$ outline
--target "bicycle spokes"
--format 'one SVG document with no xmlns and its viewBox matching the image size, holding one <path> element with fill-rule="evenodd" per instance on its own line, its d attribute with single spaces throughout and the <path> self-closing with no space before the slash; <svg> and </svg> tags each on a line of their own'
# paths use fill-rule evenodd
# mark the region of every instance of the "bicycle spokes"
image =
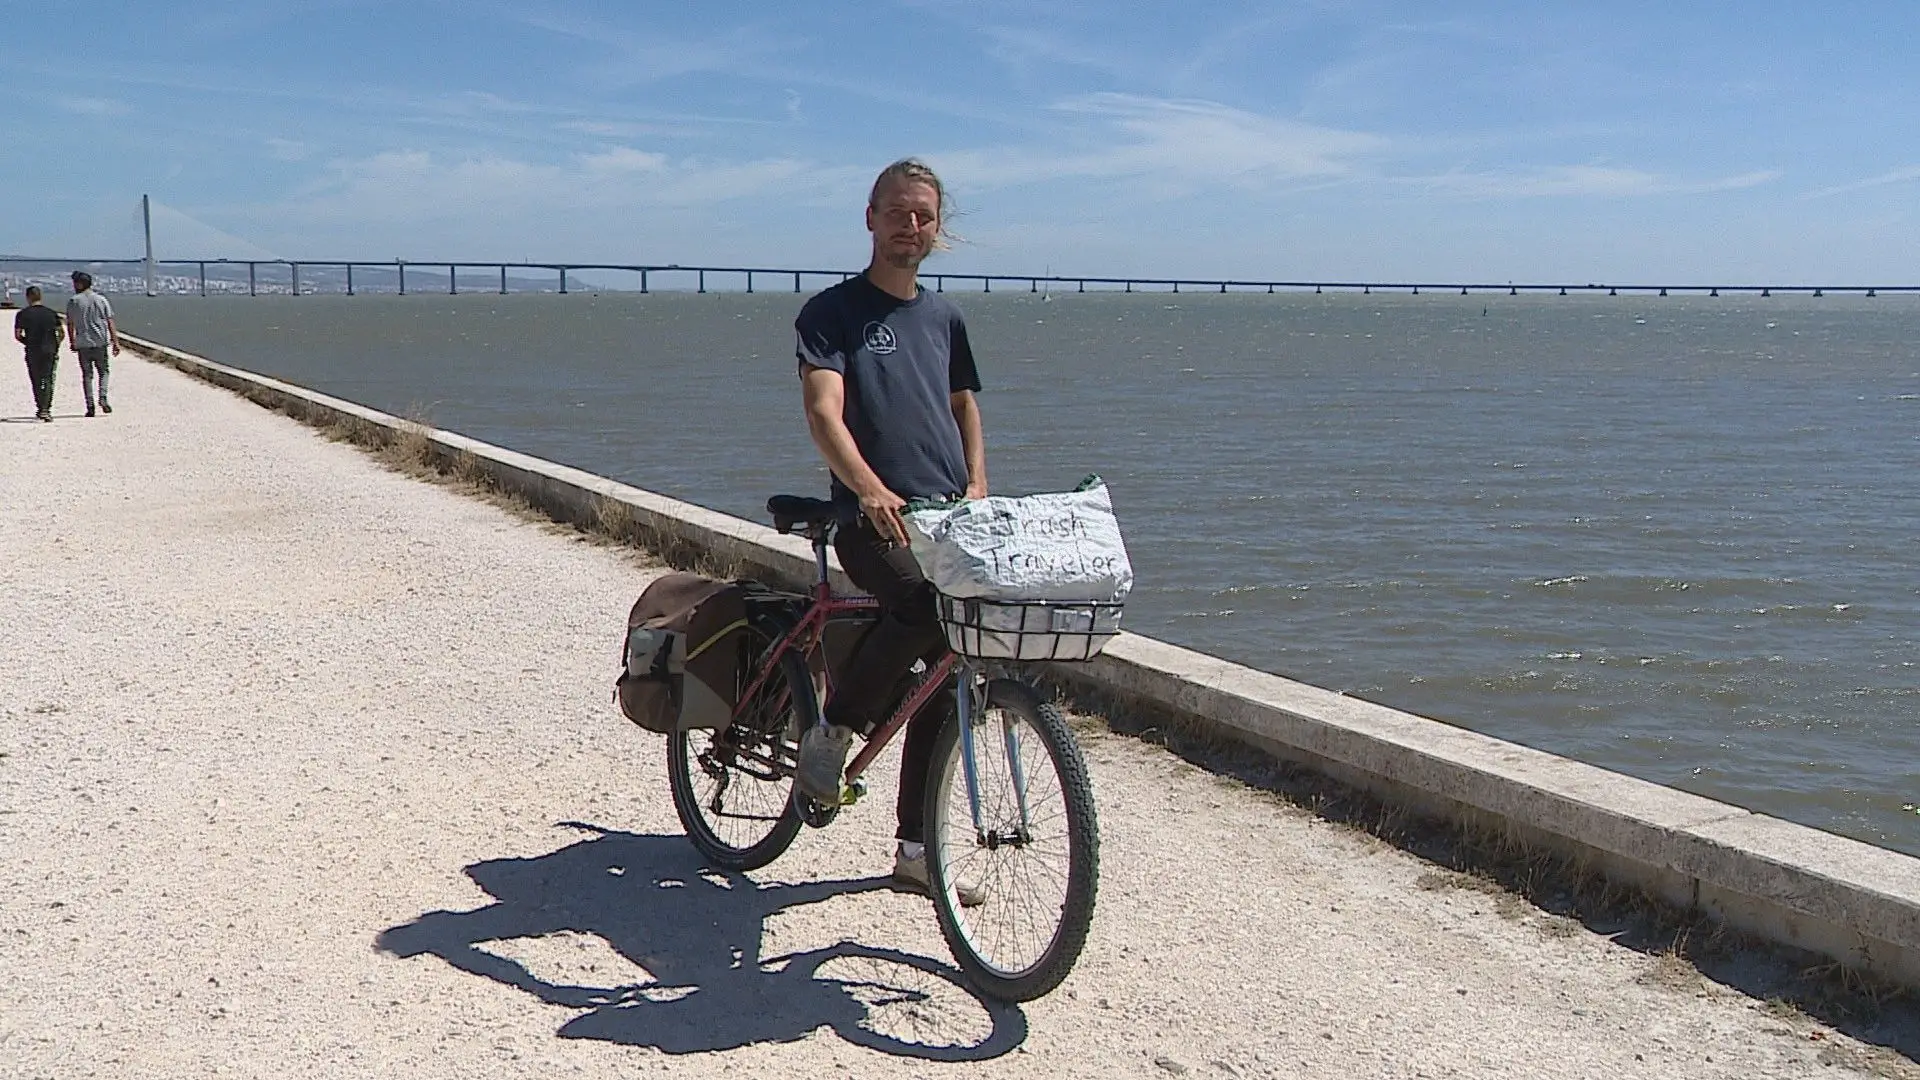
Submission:
<svg viewBox="0 0 1920 1080">
<path fill-rule="evenodd" d="M 938 746 L 929 784 L 926 837 L 930 874 L 944 934 L 964 969 L 989 993 L 1012 1000 L 1029 1000 L 1059 984 L 1078 956 L 1090 923 L 1097 874 L 1098 834 L 1085 766 L 1060 714 L 1023 685 L 994 679 L 979 696 L 964 692 L 958 700 L 965 714 Z"/>
<path fill-rule="evenodd" d="M 784 851 L 802 825 L 791 809 L 791 777 L 795 747 L 785 736 L 813 714 L 812 684 L 799 657 L 784 655 L 753 684 L 730 725 L 716 730 L 688 729 L 674 732 L 669 738 L 668 767 L 675 808 L 692 841 L 715 866 L 731 870 L 750 870 L 764 865 Z M 767 655 L 778 635 L 770 630 L 754 625 L 749 655 Z"/>
</svg>

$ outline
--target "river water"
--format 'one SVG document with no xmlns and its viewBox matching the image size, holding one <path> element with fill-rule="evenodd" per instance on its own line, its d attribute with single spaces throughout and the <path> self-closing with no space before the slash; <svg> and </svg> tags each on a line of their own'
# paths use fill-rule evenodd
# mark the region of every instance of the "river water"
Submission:
<svg viewBox="0 0 1920 1080">
<path fill-rule="evenodd" d="M 1109 479 L 1138 574 L 1128 627 L 1288 676 L 1899 850 L 1920 854 L 1920 580 L 1915 571 L 1920 538 L 1920 305 L 1908 299 L 1111 294 L 1037 295 L 961 295 L 982 369 L 992 480 L 1000 493 L 1062 488 L 1095 471 Z M 764 520 L 764 497 L 779 490 L 824 495 L 827 478 L 804 434 L 792 353 L 793 295 L 600 294 L 574 296 L 117 298 L 124 328 L 198 353 L 741 516 Z"/>
</svg>

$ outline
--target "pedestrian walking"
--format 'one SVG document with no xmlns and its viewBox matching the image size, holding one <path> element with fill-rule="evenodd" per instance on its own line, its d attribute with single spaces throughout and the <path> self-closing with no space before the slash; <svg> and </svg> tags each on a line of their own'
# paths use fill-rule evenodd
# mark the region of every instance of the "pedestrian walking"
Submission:
<svg viewBox="0 0 1920 1080">
<path fill-rule="evenodd" d="M 44 422 L 51 422 L 55 375 L 63 329 L 58 315 L 43 304 L 41 288 L 30 285 L 25 294 L 28 306 L 18 311 L 14 323 L 14 337 L 24 346 L 26 364 L 36 409 L 36 418 Z"/>
<path fill-rule="evenodd" d="M 98 407 L 101 413 L 111 414 L 113 410 L 108 402 L 109 352 L 116 357 L 121 350 L 111 304 L 108 299 L 92 289 L 92 277 L 84 271 L 74 271 L 71 276 L 74 292 L 66 307 L 67 331 L 70 345 L 79 357 L 86 417 L 96 416 L 95 377 L 98 373 Z"/>
</svg>

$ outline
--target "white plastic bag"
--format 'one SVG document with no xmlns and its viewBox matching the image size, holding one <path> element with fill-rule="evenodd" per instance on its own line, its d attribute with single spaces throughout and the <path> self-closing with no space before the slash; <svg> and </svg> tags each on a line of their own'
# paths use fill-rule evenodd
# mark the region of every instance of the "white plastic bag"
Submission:
<svg viewBox="0 0 1920 1080">
<path fill-rule="evenodd" d="M 905 514 L 913 554 L 926 575 L 939 591 L 953 597 L 1020 600 L 1124 602 L 1134 578 L 1105 482 L 1091 476 L 1076 491 L 1012 497 L 1001 496 L 935 507 L 910 507 Z"/>
</svg>

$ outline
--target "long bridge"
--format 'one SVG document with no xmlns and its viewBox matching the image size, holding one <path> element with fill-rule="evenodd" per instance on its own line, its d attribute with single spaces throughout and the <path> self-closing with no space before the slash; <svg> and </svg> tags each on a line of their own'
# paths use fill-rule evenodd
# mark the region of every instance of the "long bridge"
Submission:
<svg viewBox="0 0 1920 1080">
<path fill-rule="evenodd" d="M 263 284 L 269 292 L 290 294 L 385 292 L 475 292 L 509 293 L 517 282 L 522 290 L 549 291 L 546 286 L 527 284 L 527 278 L 551 279 L 561 295 L 580 284 L 580 275 L 632 275 L 637 292 L 649 293 L 664 282 L 669 289 L 709 292 L 709 285 L 751 293 L 769 286 L 801 293 L 809 283 L 850 278 L 857 270 L 751 266 L 431 260 L 364 260 L 324 259 L 224 260 L 68 259 L 0 255 L 0 272 L 13 265 L 42 271 L 45 267 L 82 268 L 103 272 L 119 266 L 144 275 L 151 295 L 156 274 L 170 270 L 206 296 L 217 281 L 221 292 L 239 292 L 239 275 L 244 269 L 246 293 L 257 296 L 263 289 L 262 268 L 274 279 Z M 964 273 L 924 273 L 939 292 L 949 283 L 981 291 L 1086 291 L 1247 292 L 1506 294 L 1702 295 L 1810 296 L 1920 293 L 1917 284 L 1744 284 L 1512 282 L 1347 279 L 1341 280 L 1156 277 Z"/>
</svg>

